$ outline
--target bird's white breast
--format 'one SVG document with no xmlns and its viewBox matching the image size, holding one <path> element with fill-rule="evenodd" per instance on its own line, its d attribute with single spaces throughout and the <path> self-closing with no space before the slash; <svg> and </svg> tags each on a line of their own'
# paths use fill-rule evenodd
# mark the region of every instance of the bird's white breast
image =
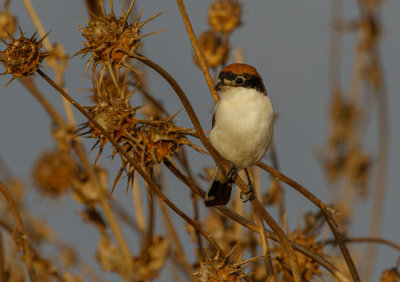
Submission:
<svg viewBox="0 0 400 282">
<path fill-rule="evenodd" d="M 272 136 L 273 108 L 269 97 L 253 89 L 238 87 L 240 88 L 233 88 L 223 93 L 221 99 L 217 105 L 214 112 L 215 116 L 215 123 L 210 135 L 210 140 L 213 145 L 222 156 L 233 163 L 240 168 L 245 168 L 250 166 L 261 160 L 265 153 L 269 145 Z"/>
</svg>

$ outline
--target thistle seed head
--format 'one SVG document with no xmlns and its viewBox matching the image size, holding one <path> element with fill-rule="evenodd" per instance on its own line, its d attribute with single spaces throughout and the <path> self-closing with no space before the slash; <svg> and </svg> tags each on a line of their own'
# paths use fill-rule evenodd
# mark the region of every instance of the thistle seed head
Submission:
<svg viewBox="0 0 400 282">
<path fill-rule="evenodd" d="M 232 32 L 241 25 L 241 15 L 242 11 L 241 4 L 235 0 L 215 0 L 212 4 L 208 12 L 208 22 L 214 31 L 221 32 L 221 33 L 228 34 Z"/>
<path fill-rule="evenodd" d="M 20 38 L 18 39 L 12 38 L 11 43 L 7 43 L 3 41 L 7 46 L 6 50 L 0 52 L 0 60 L 5 64 L 6 70 L 3 74 L 13 74 L 13 78 L 11 80 L 7 85 L 17 77 L 31 76 L 36 72 L 44 58 L 48 55 L 46 54 L 48 53 L 40 51 L 44 37 L 40 40 L 36 42 L 36 33 L 30 38 L 26 38 L 23 33 L 20 28 Z"/>
<path fill-rule="evenodd" d="M 135 1 L 133 0 L 130 5 L 127 11 L 123 11 L 119 19 L 116 17 L 112 8 L 108 15 L 104 13 L 100 16 L 93 16 L 93 19 L 87 20 L 87 26 L 79 25 L 82 36 L 87 40 L 83 43 L 84 47 L 74 55 L 82 54 L 84 56 L 91 53 L 91 57 L 86 68 L 85 73 L 93 62 L 93 75 L 98 64 L 102 65 L 102 73 L 107 69 L 113 69 L 113 72 L 123 66 L 135 71 L 126 60 L 133 58 L 140 44 L 140 39 L 155 33 L 140 35 L 140 30 L 142 26 L 156 17 L 161 14 L 158 14 L 140 23 L 139 22 L 141 13 L 132 25 L 127 23 L 128 17 L 132 10 Z M 112 5 L 112 0 L 109 4 Z"/>
<path fill-rule="evenodd" d="M 35 184 L 39 190 L 41 192 L 47 195 L 55 197 L 60 196 L 65 193 L 72 184 L 75 177 L 76 168 L 76 164 L 74 160 L 70 155 L 61 152 L 57 150 L 44 152 L 36 162 L 34 166 L 32 176 Z"/>
<path fill-rule="evenodd" d="M 203 55 L 205 60 L 208 67 L 215 67 L 220 65 L 224 65 L 227 59 L 229 51 L 229 46 L 228 42 L 223 40 L 221 36 L 214 31 L 210 30 L 205 32 L 200 35 L 198 41 L 200 50 Z M 198 63 L 196 57 L 194 57 L 196 65 Z"/>
<path fill-rule="evenodd" d="M 218 254 L 213 258 L 207 258 L 202 262 L 200 262 L 200 266 L 198 272 L 194 273 L 194 281 L 202 282 L 211 281 L 215 282 L 224 281 L 233 281 L 231 282 L 241 281 L 241 278 L 247 276 L 243 270 L 244 268 L 236 260 L 232 255 L 234 252 L 238 244 L 236 244 L 229 253 L 225 257 L 221 258 Z"/>
</svg>

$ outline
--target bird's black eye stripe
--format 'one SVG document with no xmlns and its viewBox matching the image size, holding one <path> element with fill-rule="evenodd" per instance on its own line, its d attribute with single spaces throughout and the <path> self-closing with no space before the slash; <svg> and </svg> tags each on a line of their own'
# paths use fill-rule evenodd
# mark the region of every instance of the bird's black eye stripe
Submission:
<svg viewBox="0 0 400 282">
<path fill-rule="evenodd" d="M 245 80 L 241 77 L 238 77 L 235 81 L 237 85 L 241 85 L 244 81 Z"/>
<path fill-rule="evenodd" d="M 222 72 L 219 74 L 219 78 L 222 82 L 226 80 L 229 81 L 235 81 L 236 85 L 240 85 L 242 87 L 255 89 L 266 94 L 266 92 L 262 81 L 260 77 L 250 75 L 246 73 L 238 77 L 238 75 L 232 72 L 228 71 L 229 72 Z M 239 79 L 239 78 L 243 79 L 242 84 L 238 83 L 237 79 Z"/>
</svg>

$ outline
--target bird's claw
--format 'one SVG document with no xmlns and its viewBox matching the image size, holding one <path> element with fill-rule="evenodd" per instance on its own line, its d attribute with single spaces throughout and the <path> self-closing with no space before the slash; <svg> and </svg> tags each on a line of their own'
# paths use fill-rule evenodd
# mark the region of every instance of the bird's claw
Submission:
<svg viewBox="0 0 400 282">
<path fill-rule="evenodd" d="M 240 193 L 240 197 L 243 203 L 245 203 L 245 202 L 253 200 L 255 197 L 255 193 L 253 188 L 251 188 L 246 192 L 241 191 Z"/>
<path fill-rule="evenodd" d="M 232 164 L 231 168 L 229 170 L 226 175 L 228 183 L 229 182 L 233 182 L 231 183 L 235 182 L 238 176 L 238 170 L 235 164 Z"/>
</svg>

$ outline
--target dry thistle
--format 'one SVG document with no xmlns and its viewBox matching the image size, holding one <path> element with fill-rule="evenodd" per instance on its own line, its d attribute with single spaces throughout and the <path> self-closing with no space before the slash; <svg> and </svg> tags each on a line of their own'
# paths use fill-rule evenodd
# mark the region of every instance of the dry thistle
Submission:
<svg viewBox="0 0 400 282">
<path fill-rule="evenodd" d="M 62 153 L 57 150 L 44 152 L 36 162 L 34 166 L 32 175 L 35 185 L 38 187 L 39 191 L 49 196 L 54 196 L 52 197 L 61 196 L 70 187 L 75 177 L 76 168 L 76 164 L 73 158 L 69 155 L 65 153 Z"/>
<path fill-rule="evenodd" d="M 7 46 L 6 50 L 0 52 L 0 59 L 5 65 L 6 71 L 0 75 L 9 74 L 13 74 L 12 79 L 6 84 L 8 85 L 17 77 L 30 76 L 34 74 L 39 67 L 44 58 L 47 56 L 47 52 L 41 52 L 42 42 L 47 35 L 40 40 L 36 42 L 36 33 L 34 33 L 30 39 L 25 37 L 20 27 L 20 38 L 18 39 L 11 37 L 12 41 L 11 43 L 7 43 L 3 41 Z"/>
<path fill-rule="evenodd" d="M 356 148 L 349 152 L 346 161 L 346 170 L 347 176 L 350 180 L 359 190 L 359 196 L 365 197 L 367 193 L 368 180 L 370 175 L 371 165 L 372 162 L 370 156 L 364 153 L 360 149 Z"/>
<path fill-rule="evenodd" d="M 214 258 L 206 257 L 205 261 L 200 262 L 200 266 L 198 272 L 194 273 L 194 281 L 202 282 L 211 281 L 215 282 L 226 281 L 241 281 L 241 278 L 247 276 L 243 271 L 244 267 L 233 258 L 232 259 L 232 255 L 235 251 L 238 245 L 237 243 L 226 256 L 221 259 L 218 253 Z"/>
<path fill-rule="evenodd" d="M 114 246 L 107 236 L 102 236 L 98 244 L 97 252 L 96 257 L 100 265 L 103 270 L 108 271 L 116 272 L 123 276 L 127 273 L 129 273 L 129 264 L 124 258 L 121 253 L 115 245 Z"/>
<path fill-rule="evenodd" d="M 359 121 L 361 113 L 356 104 L 349 101 L 344 97 L 340 90 L 336 90 L 334 94 L 330 112 L 330 116 L 332 123 L 332 130 L 329 144 L 331 148 L 336 148 L 341 145 L 341 143 L 348 141 L 354 128 Z"/>
<path fill-rule="evenodd" d="M 311 281 L 315 280 L 317 276 L 321 276 L 322 272 L 321 271 L 318 263 L 309 257 L 302 254 L 297 254 L 297 257 L 300 269 L 301 276 L 304 281 Z M 279 281 L 292 281 L 293 279 L 292 275 L 286 270 L 289 264 L 287 255 L 281 246 L 277 246 L 271 249 L 271 253 L 275 256 L 278 263 L 274 264 L 274 271 L 278 277 L 282 279 Z M 320 255 L 324 256 L 323 252 L 322 245 L 318 244 L 317 239 L 317 235 L 305 235 L 302 230 L 296 230 L 287 235 L 290 240 L 300 244 Z"/>
<path fill-rule="evenodd" d="M 3 10 L 5 11 L 0 11 L 0 40 L 2 40 L 11 37 L 10 35 L 14 34 L 14 33 L 16 29 L 16 18 L 12 15 L 9 13 L 7 9 Z"/>
<path fill-rule="evenodd" d="M 185 136 L 190 130 L 175 126 L 173 121 L 174 115 L 166 119 L 159 115 L 154 116 L 152 119 L 141 119 L 136 116 L 138 108 L 134 108 L 129 102 L 129 99 L 135 90 L 127 91 L 125 87 L 119 88 L 113 84 L 107 83 L 111 81 L 105 76 L 104 82 L 98 88 L 95 98 L 96 104 L 86 108 L 90 114 L 124 149 L 131 154 L 132 158 L 144 168 L 156 166 L 161 162 L 174 156 L 183 145 L 188 145 L 201 152 L 203 150 L 190 142 Z M 99 151 L 95 161 L 100 157 L 104 147 L 108 140 L 96 126 L 89 121 L 81 126 L 81 130 L 89 129 L 81 135 L 87 134 L 88 137 L 98 139 L 94 146 L 99 145 Z M 133 171 L 128 161 L 124 159 L 121 154 L 122 162 L 122 166 L 114 182 L 113 189 L 125 169 L 130 177 Z M 118 152 L 114 149 L 112 156 L 114 157 Z"/>
<path fill-rule="evenodd" d="M 60 277 L 57 269 L 54 265 L 54 261 L 53 260 L 41 257 L 39 254 L 35 254 L 33 258 L 33 266 L 35 270 L 35 272 L 38 278 L 38 281 L 48 282 L 53 281 L 56 277 Z"/>
<path fill-rule="evenodd" d="M 208 12 L 208 22 L 214 31 L 221 32 L 221 33 L 228 34 L 232 32 L 241 25 L 241 14 L 242 10 L 241 8 L 241 4 L 235 0 L 215 0 L 212 4 Z"/>
<path fill-rule="evenodd" d="M 355 103 L 351 102 L 344 98 L 341 92 L 338 89 L 334 94 L 331 109 L 331 116 L 332 126 L 329 138 L 329 149 L 323 158 L 323 164 L 328 180 L 332 182 L 336 181 L 339 177 L 343 176 L 347 177 L 354 186 L 359 189 L 359 193 L 362 197 L 366 195 L 367 183 L 369 178 L 371 165 L 372 162 L 370 156 L 362 151 L 356 142 L 357 138 L 357 133 L 356 129 L 361 119 L 361 111 Z"/>
<path fill-rule="evenodd" d="M 103 15 L 99 16 L 93 15 L 92 19 L 87 20 L 87 27 L 78 24 L 81 29 L 82 36 L 88 41 L 83 43 L 84 47 L 74 55 L 82 54 L 84 56 L 90 53 L 91 57 L 85 70 L 85 74 L 92 63 L 94 63 L 92 68 L 93 74 L 92 80 L 94 79 L 97 65 L 101 64 L 100 82 L 107 68 L 113 79 L 115 84 L 118 85 L 115 75 L 122 66 L 130 69 L 135 72 L 137 71 L 129 64 L 127 60 L 132 59 L 137 51 L 142 38 L 159 32 L 159 31 L 147 34 L 140 35 L 140 31 L 141 27 L 161 14 L 161 12 L 140 23 L 139 22 L 141 16 L 141 12 L 133 24 L 128 24 L 127 22 L 135 1 L 133 0 L 126 12 L 123 8 L 119 19 L 116 17 L 113 10 L 113 0 L 110 1 L 111 10 L 108 16 L 103 8 Z"/>
<path fill-rule="evenodd" d="M 229 51 L 229 45 L 227 40 L 224 41 L 221 36 L 214 31 L 210 30 L 205 32 L 204 32 L 199 36 L 198 41 L 200 50 L 203 55 L 205 60 L 208 67 L 215 67 L 220 65 L 224 65 L 227 59 Z M 198 64 L 196 55 L 194 57 L 195 63 Z"/>
<path fill-rule="evenodd" d="M 108 237 L 102 236 L 98 246 L 96 257 L 100 264 L 103 270 L 108 271 L 116 272 L 125 278 L 129 272 L 130 273 L 128 281 L 146 281 L 157 278 L 162 268 L 165 264 L 170 253 L 170 242 L 168 238 L 157 235 L 153 237 L 150 245 L 138 255 L 132 258 L 134 268 L 132 272 L 129 271 L 129 265 L 119 251 L 116 246 L 113 245 Z"/>
<path fill-rule="evenodd" d="M 73 196 L 76 201 L 81 203 L 85 205 L 90 208 L 92 208 L 99 202 L 102 197 L 104 198 L 107 194 L 107 182 L 108 184 L 107 175 L 107 171 L 99 166 L 95 166 L 93 171 L 95 175 L 95 179 L 90 178 L 87 172 L 83 171 L 80 172 L 73 183 Z"/>
<path fill-rule="evenodd" d="M 157 278 L 161 270 L 164 266 L 170 254 L 171 248 L 171 243 L 169 238 L 159 235 L 153 235 L 150 245 L 137 256 L 133 258 L 133 262 L 134 268 L 133 272 L 139 276 L 138 279 L 141 281 L 145 280 L 146 281 Z"/>
<path fill-rule="evenodd" d="M 108 91 L 105 87 L 101 87 L 106 92 L 99 91 L 100 95 L 95 96 L 97 100 L 95 106 L 85 107 L 94 120 L 98 122 L 101 126 L 117 140 L 120 138 L 123 133 L 125 128 L 135 124 L 135 114 L 136 110 L 129 103 L 129 97 L 133 94 L 131 93 L 125 97 L 121 97 L 121 99 L 114 99 L 115 95 L 112 91 Z M 87 128 L 90 130 L 82 134 L 89 134 L 89 137 L 98 139 L 95 145 L 100 144 L 100 149 L 96 161 L 101 154 L 104 147 L 104 145 L 109 141 L 95 125 L 89 121 L 82 126 L 82 129 Z M 104 97 L 101 93 L 107 93 L 109 97 Z"/>
</svg>

